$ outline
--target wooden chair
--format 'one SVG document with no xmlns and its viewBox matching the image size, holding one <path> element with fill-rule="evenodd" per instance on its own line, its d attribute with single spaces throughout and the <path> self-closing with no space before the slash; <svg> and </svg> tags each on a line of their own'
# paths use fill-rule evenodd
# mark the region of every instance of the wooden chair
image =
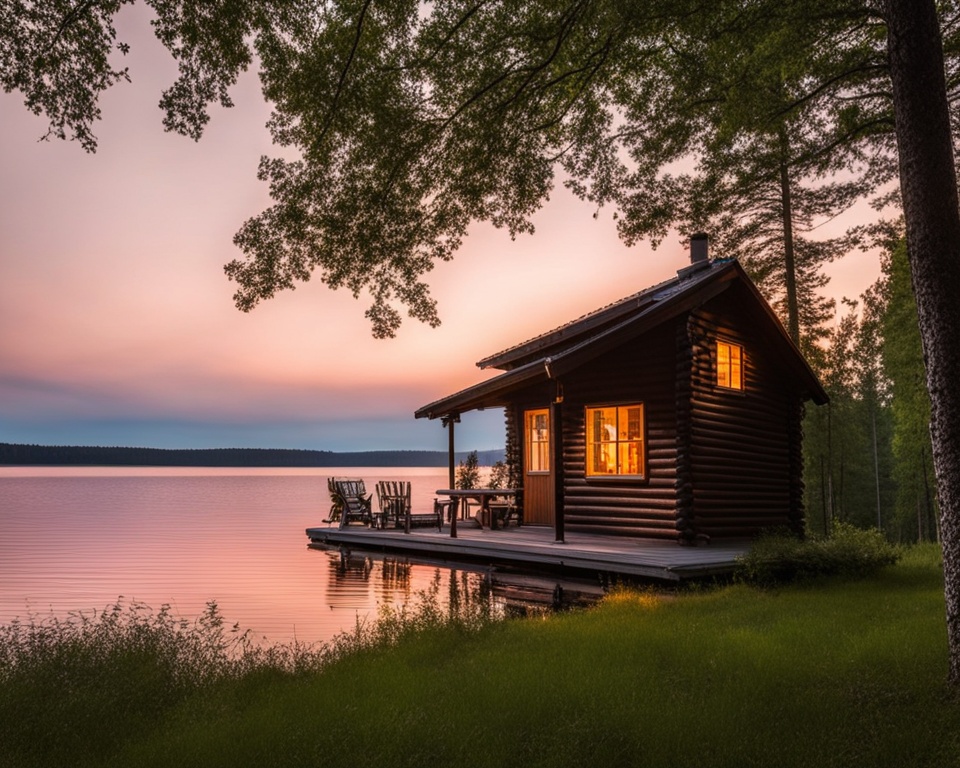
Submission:
<svg viewBox="0 0 960 768">
<path fill-rule="evenodd" d="M 328 489 L 330 496 L 331 504 L 328 516 L 323 522 L 328 523 L 340 522 L 343 505 L 342 500 L 335 486 L 335 477 L 328 477 L 327 481 Z"/>
<path fill-rule="evenodd" d="M 434 501 L 434 512 L 440 516 L 440 520 L 450 522 L 452 518 L 459 506 L 458 500 L 452 498 L 442 499 L 436 498 Z"/>
<path fill-rule="evenodd" d="M 402 527 L 406 514 L 410 511 L 411 487 L 410 482 L 396 481 L 377 481 L 376 490 L 379 512 L 379 527 L 384 528 L 389 527 L 391 523 L 395 527 Z"/>
<path fill-rule="evenodd" d="M 443 521 L 442 513 L 438 511 L 435 503 L 433 512 L 427 513 L 413 513 L 411 501 L 411 483 L 403 481 L 379 481 L 376 488 L 380 510 L 379 517 L 380 527 L 386 528 L 392 524 L 394 528 L 404 528 L 407 532 L 411 527 L 420 526 L 436 526 L 440 531 Z"/>
<path fill-rule="evenodd" d="M 522 526 L 523 522 L 522 491 L 518 489 L 513 497 L 507 496 L 491 499 L 488 504 L 489 511 L 492 519 L 496 519 L 501 527 L 506 528 L 512 518 L 518 527 Z"/>
<path fill-rule="evenodd" d="M 460 519 L 467 519 L 475 516 L 472 510 L 476 508 L 478 516 L 483 505 L 481 501 L 477 499 L 473 499 L 466 497 L 460 498 Z"/>
<path fill-rule="evenodd" d="M 364 481 L 360 479 L 334 478 L 333 485 L 341 507 L 339 522 L 339 527 L 344 528 L 352 522 L 357 521 L 370 526 L 374 521 L 372 510 L 372 496 L 366 493 Z"/>
</svg>

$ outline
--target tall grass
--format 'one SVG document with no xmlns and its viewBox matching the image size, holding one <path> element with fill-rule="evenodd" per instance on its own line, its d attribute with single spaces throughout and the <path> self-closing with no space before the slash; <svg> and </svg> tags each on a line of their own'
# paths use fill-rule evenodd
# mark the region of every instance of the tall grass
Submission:
<svg viewBox="0 0 960 768">
<path fill-rule="evenodd" d="M 443 601 L 439 599 L 439 575 L 430 588 L 420 593 L 412 606 L 383 606 L 374 622 L 358 620 L 353 629 L 339 633 L 329 643 L 260 645 L 237 625 L 227 625 L 214 600 L 194 622 L 173 615 L 168 605 L 155 612 L 143 603 L 119 601 L 101 611 L 73 613 L 66 618 L 33 615 L 0 628 L 0 766 L 97 764 L 130 740 L 148 733 L 166 715 L 192 699 L 203 700 L 217 692 L 250 690 L 282 680 L 314 677 L 328 667 L 351 656 L 386 649 L 441 626 L 460 632 L 474 631 L 492 619 L 491 602 L 485 593 L 470 592 L 465 585 L 450 581 L 451 594 Z"/>
<path fill-rule="evenodd" d="M 152 699 L 181 678 L 150 662 L 116 673 L 92 663 L 89 674 L 106 676 L 107 688 L 70 684 L 68 699 L 86 694 L 99 714 L 82 734 L 80 703 L 56 702 L 57 684 L 32 692 L 46 665 L 5 659 L 0 708 L 0 745 L 14 744 L 7 765 L 200 766 L 631 766 L 960 766 L 960 708 L 946 689 L 946 648 L 942 579 L 934 547 L 906 550 L 900 562 L 868 578 L 759 590 L 743 583 L 669 598 L 642 591 L 617 590 L 595 609 L 520 621 L 492 622 L 482 600 L 463 597 L 461 618 L 432 607 L 391 614 L 342 638 L 340 648 L 280 663 L 235 662 L 221 656 L 215 675 L 186 676 L 193 687 L 156 704 Z M 15 721 L 18 696 L 30 697 L 36 711 L 31 728 Z M 64 727 L 74 733 L 70 747 L 37 746 Z M 141 714 L 113 728 L 104 721 L 128 709 Z M 128 675 L 156 677 L 143 689 Z M 111 734 L 106 737 L 91 732 L 101 726 Z M 10 677 L 22 676 L 9 694 Z"/>
</svg>

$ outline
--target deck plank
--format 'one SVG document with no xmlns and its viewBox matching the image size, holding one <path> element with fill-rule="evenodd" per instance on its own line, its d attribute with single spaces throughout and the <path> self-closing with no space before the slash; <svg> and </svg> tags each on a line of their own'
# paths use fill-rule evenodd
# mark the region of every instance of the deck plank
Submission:
<svg viewBox="0 0 960 768">
<path fill-rule="evenodd" d="M 464 526 L 458 528 L 458 539 L 451 538 L 448 530 L 416 530 L 409 533 L 375 530 L 362 527 L 335 528 L 322 526 L 305 529 L 311 542 L 330 546 L 399 552 L 422 557 L 482 561 L 535 569 L 539 567 L 639 577 L 675 582 L 690 578 L 730 573 L 735 567 L 737 557 L 748 551 L 749 541 L 718 542 L 694 547 L 685 547 L 672 542 L 647 540 L 591 534 L 567 533 L 564 544 L 555 542 L 552 527 L 527 525 L 522 527 L 495 531 Z"/>
</svg>

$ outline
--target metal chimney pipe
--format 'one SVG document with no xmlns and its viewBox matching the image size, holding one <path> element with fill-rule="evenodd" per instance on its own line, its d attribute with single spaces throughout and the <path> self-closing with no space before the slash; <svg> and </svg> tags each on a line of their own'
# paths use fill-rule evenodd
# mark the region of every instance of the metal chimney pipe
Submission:
<svg viewBox="0 0 960 768">
<path fill-rule="evenodd" d="M 696 233 L 691 236 L 690 241 L 690 260 L 692 265 L 706 264 L 709 260 L 708 247 L 709 236 L 705 233 Z"/>
</svg>

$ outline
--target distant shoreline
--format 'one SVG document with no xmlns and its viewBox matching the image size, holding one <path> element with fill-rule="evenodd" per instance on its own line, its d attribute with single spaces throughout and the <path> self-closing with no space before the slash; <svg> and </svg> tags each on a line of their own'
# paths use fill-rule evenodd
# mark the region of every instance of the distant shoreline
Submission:
<svg viewBox="0 0 960 768">
<path fill-rule="evenodd" d="M 128 447 L 73 446 L 48 446 L 0 443 L 0 466 L 182 466 L 217 467 L 447 467 L 448 455 L 445 451 L 391 450 L 350 452 L 286 449 L 171 449 Z M 504 449 L 477 451 L 480 466 L 488 466 L 504 458 Z M 455 454 L 456 461 L 464 459 L 468 452 L 464 451 Z"/>
</svg>

